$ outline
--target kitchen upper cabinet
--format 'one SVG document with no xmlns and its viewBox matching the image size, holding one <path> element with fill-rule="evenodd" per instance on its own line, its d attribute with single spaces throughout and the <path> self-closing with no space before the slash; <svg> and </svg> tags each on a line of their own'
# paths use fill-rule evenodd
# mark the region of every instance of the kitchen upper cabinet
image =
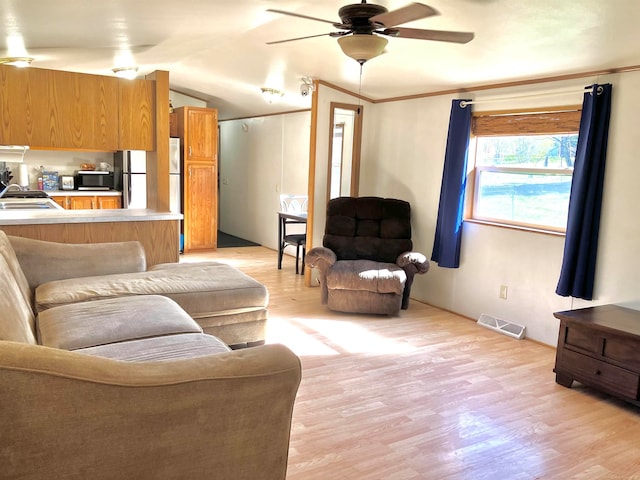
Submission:
<svg viewBox="0 0 640 480">
<path fill-rule="evenodd" d="M 42 148 L 94 150 L 106 151 L 118 149 L 118 79 L 110 77 L 32 68 L 20 69 L 9 66 L 0 66 L 0 103 L 1 113 L 0 144 L 16 144 Z"/>
<path fill-rule="evenodd" d="M 154 149 L 154 83 L 148 80 L 140 79 L 128 80 L 119 78 L 119 150 L 145 150 L 149 151 Z"/>
<path fill-rule="evenodd" d="M 183 117 L 182 122 L 184 137 L 186 161 L 194 161 L 217 162 L 217 109 L 193 107 L 181 107 Z M 180 132 L 180 111 L 178 124 Z"/>
<path fill-rule="evenodd" d="M 33 116 L 34 108 L 34 94 L 46 94 L 46 90 L 38 92 L 33 92 L 34 87 L 30 82 L 30 68 L 18 68 L 4 65 L 0 65 L 0 145 L 30 145 L 34 129 L 34 120 Z"/>
<path fill-rule="evenodd" d="M 155 147 L 155 83 L 150 80 L 139 79 L 127 80 L 106 76 L 33 68 L 22 69 L 0 64 L 0 145 L 25 145 L 42 149 L 60 149 L 106 151 L 129 149 L 153 151 Z"/>
<path fill-rule="evenodd" d="M 183 177 L 182 190 L 184 248 L 185 252 L 196 250 L 215 249 L 217 245 L 218 183 L 218 136 L 217 109 L 194 107 L 180 107 L 175 110 L 174 114 L 176 119 L 178 135 L 181 139 L 181 156 Z"/>
</svg>

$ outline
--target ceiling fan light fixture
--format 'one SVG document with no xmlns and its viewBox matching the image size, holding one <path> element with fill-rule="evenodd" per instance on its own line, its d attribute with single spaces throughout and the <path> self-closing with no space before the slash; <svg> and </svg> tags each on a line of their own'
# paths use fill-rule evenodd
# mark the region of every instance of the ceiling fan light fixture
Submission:
<svg viewBox="0 0 640 480">
<path fill-rule="evenodd" d="M 138 67 L 120 67 L 114 68 L 112 70 L 116 77 L 120 78 L 129 79 L 129 80 L 134 79 L 137 75 Z"/>
<path fill-rule="evenodd" d="M 273 88 L 263 87 L 261 89 L 262 95 L 265 101 L 270 104 L 276 103 L 284 96 L 284 92 Z"/>
<path fill-rule="evenodd" d="M 34 59 L 31 57 L 5 57 L 0 59 L 0 64 L 16 66 L 17 67 L 22 68 L 30 66 Z"/>
<path fill-rule="evenodd" d="M 371 34 L 355 34 L 339 37 L 337 40 L 344 54 L 362 64 L 369 60 L 378 56 L 383 53 L 384 49 L 388 42 L 386 38 Z"/>
</svg>

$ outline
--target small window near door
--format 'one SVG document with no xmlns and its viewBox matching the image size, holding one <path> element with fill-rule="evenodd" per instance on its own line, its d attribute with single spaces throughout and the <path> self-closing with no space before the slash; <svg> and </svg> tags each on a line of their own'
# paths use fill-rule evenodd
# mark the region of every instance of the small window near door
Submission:
<svg viewBox="0 0 640 480">
<path fill-rule="evenodd" d="M 474 156 L 473 180 L 468 184 L 473 190 L 470 213 L 467 219 L 514 227 L 564 233 L 566 226 L 569 199 L 578 135 L 580 112 L 577 108 L 570 111 L 537 113 L 521 112 L 483 114 L 473 119 L 471 151 Z"/>
</svg>

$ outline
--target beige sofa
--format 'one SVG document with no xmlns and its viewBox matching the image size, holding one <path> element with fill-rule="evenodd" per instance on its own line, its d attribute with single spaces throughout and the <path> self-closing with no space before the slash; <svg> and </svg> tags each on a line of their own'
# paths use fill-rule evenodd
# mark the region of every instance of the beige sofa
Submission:
<svg viewBox="0 0 640 480">
<path fill-rule="evenodd" d="M 78 302 L 134 295 L 156 294 L 166 296 L 177 302 L 203 328 L 204 332 L 218 337 L 230 346 L 256 345 L 264 342 L 268 315 L 267 308 L 269 298 L 266 287 L 234 267 L 218 262 L 180 263 L 155 265 L 147 271 L 144 249 L 139 242 L 96 243 L 92 244 L 68 244 L 42 241 L 6 235 L 18 259 L 35 297 L 34 304 L 37 313 L 52 307 Z"/>
<path fill-rule="evenodd" d="M 301 373 L 299 359 L 283 345 L 267 345 L 233 351 L 217 337 L 204 333 L 202 327 L 168 295 L 136 294 L 61 304 L 36 312 L 37 293 L 29 285 L 43 274 L 44 263 L 35 272 L 21 263 L 5 233 L 0 232 L 0 453 L 1 477 L 8 479 L 116 479 L 127 478 L 198 479 L 285 479 L 292 411 Z M 107 261 L 85 257 L 87 273 L 105 268 L 118 277 L 120 270 L 129 270 L 138 249 L 137 245 L 120 245 L 122 254 Z M 65 266 L 62 262 L 58 274 L 65 277 L 76 271 L 78 264 Z M 85 286 L 95 281 L 87 276 Z M 45 276 L 54 277 L 54 271 L 48 271 Z M 50 253 L 56 262 L 55 247 Z"/>
</svg>

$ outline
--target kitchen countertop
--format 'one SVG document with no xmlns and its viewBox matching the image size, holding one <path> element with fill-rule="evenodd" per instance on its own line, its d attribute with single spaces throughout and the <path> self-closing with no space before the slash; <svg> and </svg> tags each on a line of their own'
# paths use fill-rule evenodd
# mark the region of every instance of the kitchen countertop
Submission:
<svg viewBox="0 0 640 480">
<path fill-rule="evenodd" d="M 181 220 L 183 215 L 169 212 L 159 212 L 148 209 L 136 209 L 74 210 L 52 209 L 50 210 L 19 210 L 4 211 L 0 212 L 0 225 L 25 225 L 48 224 L 85 223 L 154 221 L 175 220 Z"/>
<path fill-rule="evenodd" d="M 44 190 L 45 193 L 50 196 L 121 196 L 123 192 L 115 190 L 64 190 Z"/>
</svg>

